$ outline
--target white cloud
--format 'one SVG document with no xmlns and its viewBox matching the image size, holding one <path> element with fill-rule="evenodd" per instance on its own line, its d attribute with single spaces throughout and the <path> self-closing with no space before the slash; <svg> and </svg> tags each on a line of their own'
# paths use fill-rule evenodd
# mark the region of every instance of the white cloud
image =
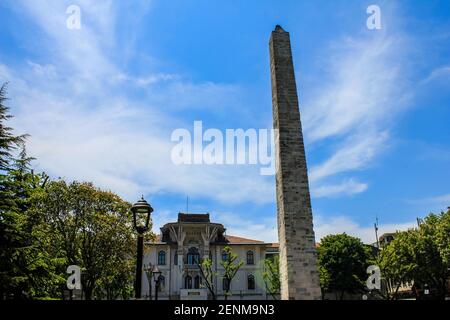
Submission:
<svg viewBox="0 0 450 320">
<path fill-rule="evenodd" d="M 426 205 L 428 210 L 430 210 L 435 213 L 439 213 L 438 212 L 447 210 L 450 206 L 450 194 L 443 194 L 441 195 L 422 198 L 405 201 L 410 204 L 419 205 Z"/>
<path fill-rule="evenodd" d="M 339 174 L 346 174 L 367 168 L 379 154 L 383 152 L 388 142 L 390 126 L 398 113 L 405 108 L 408 97 L 405 93 L 404 64 L 401 58 L 407 49 L 406 40 L 402 36 L 387 35 L 382 32 L 369 36 L 365 33 L 364 38 L 356 39 L 348 38 L 335 45 L 327 52 L 328 58 L 324 64 L 328 78 L 315 89 L 315 93 L 307 96 L 303 112 L 303 125 L 307 146 L 333 140 L 334 149 L 329 157 L 319 164 L 311 165 L 310 180 L 316 191 L 312 193 L 315 197 L 346 195 L 363 192 L 367 189 L 367 183 L 352 184 L 350 190 L 343 187 L 355 178 L 345 178 L 338 186 L 329 184 L 326 179 Z"/>
<path fill-rule="evenodd" d="M 188 127 L 178 115 L 177 111 L 201 109 L 210 112 L 214 109 L 240 105 L 240 88 L 232 84 L 207 82 L 195 83 L 169 71 L 139 75 L 128 74 L 112 56 L 122 50 L 115 36 L 119 22 L 129 18 L 132 25 L 149 10 L 149 1 L 138 1 L 138 17 L 122 15 L 121 4 L 113 1 L 78 1 L 82 11 L 82 30 L 70 30 L 65 27 L 67 2 L 60 2 L 29 0 L 16 5 L 48 35 L 41 43 L 50 55 L 49 62 L 40 63 L 28 61 L 27 69 L 13 72 L 0 64 L 0 75 L 12 81 L 11 90 L 15 94 L 18 113 L 16 121 L 19 129 L 31 134 L 30 153 L 38 159 L 41 168 L 56 176 L 89 180 L 131 199 L 144 192 L 172 192 L 212 198 L 218 201 L 236 203 L 248 201 L 256 203 L 271 203 L 274 198 L 274 181 L 259 175 L 258 168 L 229 166 L 173 166 L 170 161 L 170 125 L 178 127 Z M 366 168 L 384 147 L 388 137 L 387 123 L 401 109 L 403 97 L 399 93 L 402 87 L 401 70 L 396 63 L 396 57 L 403 49 L 401 39 L 384 36 L 360 40 L 347 39 L 342 45 L 332 48 L 328 67 L 332 76 L 304 106 L 303 121 L 307 143 L 314 143 L 331 138 L 341 139 L 333 154 L 322 163 L 311 167 L 311 180 L 313 196 L 322 197 L 357 194 L 366 190 L 369 184 L 348 176 L 336 184 L 330 184 L 326 179 L 332 176 Z M 121 88 L 125 83 L 138 89 L 144 88 L 150 98 L 145 104 L 128 95 Z"/>
<path fill-rule="evenodd" d="M 345 233 L 352 236 L 360 238 L 363 242 L 368 244 L 375 243 L 376 241 L 374 226 L 362 226 L 347 216 L 325 217 L 319 215 L 315 217 L 315 228 L 316 241 L 319 242 L 325 235 Z M 416 222 L 405 222 L 407 223 L 391 224 L 379 224 L 378 236 L 380 236 L 384 233 L 400 231 L 404 231 L 417 226 Z"/>
<path fill-rule="evenodd" d="M 158 210 L 157 212 L 153 213 L 151 217 L 152 223 L 152 230 L 154 234 L 158 235 L 161 233 L 160 230 L 161 227 L 170 222 L 176 222 L 177 220 L 177 213 L 172 212 L 167 210 L 163 210 L 163 211 Z"/>
<path fill-rule="evenodd" d="M 171 192 L 215 199 L 222 202 L 238 203 L 247 201 L 259 203 L 268 203 L 273 201 L 273 182 L 259 175 L 258 169 L 238 166 L 229 166 L 185 165 L 177 166 L 171 163 L 171 150 L 173 145 L 170 139 L 170 128 L 164 125 L 178 121 L 134 101 L 112 97 L 108 99 L 103 99 L 99 106 L 90 109 L 90 103 L 80 105 L 76 100 L 49 93 L 44 94 L 24 83 L 23 87 L 24 91 L 11 87 L 15 97 L 14 104 L 19 106 L 15 121 L 17 130 L 31 134 L 28 145 L 28 152 L 36 157 L 39 168 L 56 177 L 92 181 L 101 187 L 110 189 L 131 200 L 141 193 Z M 19 80 L 12 83 L 23 83 Z"/>
<path fill-rule="evenodd" d="M 311 181 L 316 182 L 329 176 L 344 172 L 359 170 L 367 166 L 370 162 L 385 145 L 388 136 L 386 132 L 383 132 L 379 134 L 370 132 L 351 137 L 329 158 L 321 164 L 312 167 L 310 173 Z"/>
<path fill-rule="evenodd" d="M 334 197 L 344 195 L 350 195 L 357 194 L 363 192 L 369 188 L 367 184 L 358 182 L 353 179 L 348 179 L 339 184 L 326 184 L 320 185 L 315 188 L 313 183 L 311 193 L 313 198 L 330 197 Z"/>
<path fill-rule="evenodd" d="M 249 219 L 237 214 L 228 212 L 220 212 L 218 213 L 213 213 L 211 217 L 212 221 L 216 221 L 223 224 L 227 230 L 227 234 L 257 240 L 263 241 L 270 243 L 278 242 L 278 232 L 276 219 L 276 215 L 275 213 L 271 216 L 258 219 Z"/>
<path fill-rule="evenodd" d="M 31 134 L 28 146 L 29 153 L 37 158 L 38 167 L 54 177 L 92 181 L 102 188 L 110 189 L 130 200 L 141 194 L 171 192 L 235 203 L 243 202 L 268 203 L 274 201 L 273 181 L 260 176 L 258 169 L 238 166 L 175 166 L 171 161 L 170 152 L 173 145 L 170 139 L 171 129 L 178 127 L 187 127 L 179 113 L 168 110 L 171 106 L 175 109 L 226 105 L 230 95 L 234 100 L 239 89 L 233 85 L 209 82 L 193 83 L 171 73 L 155 73 L 142 77 L 128 74 L 108 53 L 114 45 L 115 16 L 118 9 L 112 1 L 104 1 L 99 4 L 81 3 L 83 17 L 82 30 L 69 30 L 65 28 L 65 6 L 62 2 L 55 5 L 50 1 L 21 1 L 22 8 L 48 36 L 40 41 L 52 48 L 50 58 L 44 63 L 28 61 L 25 67 L 10 68 L 0 64 L 0 79 L 10 80 L 11 105 L 16 116 L 14 125 L 19 131 Z M 129 94 L 121 87 L 126 82 L 136 90 L 144 86 L 152 97 L 145 103 Z M 101 20 L 94 22 L 91 18 L 101 14 Z"/>
<path fill-rule="evenodd" d="M 135 85 L 139 87 L 147 87 L 158 83 L 175 80 L 179 80 L 180 79 L 179 75 L 173 74 L 159 73 L 155 73 L 157 74 L 151 74 L 147 76 L 137 77 L 129 76 L 131 75 L 121 74 L 117 75 L 115 78 L 118 82 L 127 83 L 131 82 Z"/>
<path fill-rule="evenodd" d="M 329 62 L 325 65 L 329 73 L 329 81 L 324 83 L 310 99 L 306 102 L 304 110 L 303 117 L 305 123 L 304 127 L 307 139 L 311 143 L 315 141 L 335 136 L 340 136 L 358 131 L 362 133 L 367 130 L 360 129 L 374 129 L 382 127 L 387 118 L 390 119 L 402 106 L 403 95 L 402 88 L 404 84 L 402 80 L 402 64 L 399 58 L 405 50 L 403 38 L 398 37 L 381 35 L 374 37 L 366 37 L 359 39 L 345 39 L 329 51 Z"/>
<path fill-rule="evenodd" d="M 450 66 L 445 66 L 441 67 L 434 69 L 426 79 L 422 81 L 422 84 L 425 84 L 430 82 L 436 79 L 441 78 L 450 77 Z"/>
<path fill-rule="evenodd" d="M 48 36 L 47 40 L 40 43 L 53 55 L 59 69 L 65 68 L 71 75 L 70 79 L 78 82 L 83 78 L 83 88 L 97 89 L 100 83 L 99 78 L 104 81 L 112 74 L 117 73 L 117 68 L 108 58 L 104 49 L 111 49 L 114 30 L 115 12 L 111 1 L 96 1 L 94 5 L 91 1 L 81 1 L 80 5 L 82 13 L 82 26 L 80 30 L 71 30 L 66 27 L 66 20 L 68 16 L 66 10 L 68 3 L 62 2 L 29 0 L 19 2 L 20 11 L 29 16 Z"/>
</svg>

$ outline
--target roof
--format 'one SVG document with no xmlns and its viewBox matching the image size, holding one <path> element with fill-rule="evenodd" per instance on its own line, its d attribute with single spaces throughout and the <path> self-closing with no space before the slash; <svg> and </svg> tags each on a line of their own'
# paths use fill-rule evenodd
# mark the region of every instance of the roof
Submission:
<svg viewBox="0 0 450 320">
<path fill-rule="evenodd" d="M 235 236 L 230 235 L 226 235 L 225 238 L 229 244 L 264 244 L 264 241 L 257 240 L 251 239 Z"/>
<path fill-rule="evenodd" d="M 204 223 L 209 223 L 210 221 L 210 217 L 209 213 L 203 214 L 195 214 L 181 213 L 181 211 L 178 215 L 178 222 L 185 222 Z"/>
<path fill-rule="evenodd" d="M 230 235 L 226 235 L 225 238 L 228 244 L 264 244 L 269 245 L 274 248 L 278 248 L 278 243 L 272 243 L 268 244 L 263 241 L 251 239 L 235 236 Z M 162 238 L 161 234 L 157 234 L 159 235 L 156 235 L 155 243 L 161 243 L 162 239 Z"/>
</svg>

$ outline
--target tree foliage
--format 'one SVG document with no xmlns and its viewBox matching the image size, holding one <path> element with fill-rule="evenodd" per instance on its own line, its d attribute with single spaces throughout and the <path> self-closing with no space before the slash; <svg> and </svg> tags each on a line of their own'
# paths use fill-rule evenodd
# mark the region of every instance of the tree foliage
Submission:
<svg viewBox="0 0 450 320">
<path fill-rule="evenodd" d="M 243 262 L 239 261 L 237 254 L 233 253 L 230 247 L 228 246 L 223 249 L 223 255 L 227 258 L 219 263 L 224 268 L 222 279 L 228 284 L 225 290 L 225 300 L 227 300 L 230 295 L 230 290 L 232 281 L 243 264 Z M 209 291 L 213 300 L 217 300 L 216 294 L 215 281 L 218 273 L 214 271 L 213 263 L 210 258 L 203 258 L 198 264 L 199 270 L 203 280 L 204 285 Z"/>
<path fill-rule="evenodd" d="M 402 232 L 399 232 L 395 235 L 394 240 L 384 247 L 381 253 L 380 266 L 383 278 L 394 287 L 389 288 L 394 299 L 398 288 L 406 282 L 414 282 L 414 289 L 422 289 L 426 286 L 432 289 L 432 295 L 437 298 L 444 299 L 447 292 L 447 282 L 450 276 L 450 263 L 449 259 L 450 245 L 450 210 L 437 215 L 431 214 L 425 218 L 419 228 Z M 423 298 L 423 290 L 418 290 L 418 299 Z"/>
<path fill-rule="evenodd" d="M 7 125 L 7 121 L 14 117 L 9 113 L 9 109 L 5 104 L 7 100 L 6 93 L 7 89 L 7 85 L 5 82 L 0 88 L 0 172 L 7 171 L 10 167 L 11 162 L 14 158 L 12 152 L 23 144 L 27 135 L 15 135 L 12 128 Z"/>
<path fill-rule="evenodd" d="M 275 301 L 277 299 L 276 295 L 279 294 L 281 288 L 280 275 L 279 260 L 279 256 L 275 256 L 274 258 L 266 258 L 264 261 L 264 270 L 262 275 L 265 283 L 267 291 L 272 297 Z"/>
<path fill-rule="evenodd" d="M 216 296 L 215 279 L 217 275 L 217 274 L 213 269 L 213 263 L 211 259 L 209 258 L 200 259 L 202 260 L 198 262 L 198 264 L 201 277 L 202 275 L 203 282 L 202 286 L 206 287 L 210 293 L 212 300 L 217 300 Z"/>
<path fill-rule="evenodd" d="M 12 129 L 5 123 L 13 117 L 8 113 L 9 109 L 5 106 L 6 96 L 6 84 L 0 88 L 0 300 L 6 297 L 15 299 L 44 297 L 55 293 L 54 289 L 62 279 L 55 272 L 59 261 L 49 256 L 42 250 L 41 243 L 45 241 L 47 235 L 41 234 L 33 219 L 27 214 L 34 194 L 44 187 L 47 178 L 45 174 L 35 174 L 30 167 L 30 163 L 33 159 L 27 156 L 24 143 L 26 135 L 15 136 Z M 17 149 L 21 151 L 16 154 Z"/>
<path fill-rule="evenodd" d="M 366 269 L 368 265 L 369 256 L 369 252 L 366 246 L 358 238 L 352 237 L 344 233 L 345 234 L 332 235 L 326 236 L 321 240 L 321 244 L 318 250 L 318 261 L 320 277 L 320 283 L 323 294 L 327 292 L 334 292 L 337 298 L 342 300 L 345 293 L 356 293 L 362 291 L 367 278 Z"/>
<path fill-rule="evenodd" d="M 85 298 L 126 298 L 130 296 L 133 273 L 135 242 L 130 213 L 130 204 L 111 192 L 103 191 L 88 183 L 49 181 L 49 177 L 43 173 L 36 174 L 31 168 L 32 158 L 27 156 L 25 145 L 26 135 L 14 135 L 13 129 L 6 124 L 12 118 L 6 105 L 6 84 L 0 88 L 0 299 L 9 298 L 24 299 L 60 298 L 67 277 L 66 270 L 68 265 L 79 265 L 82 269 L 82 281 Z"/>
<path fill-rule="evenodd" d="M 242 261 L 237 261 L 238 257 L 237 254 L 233 253 L 230 247 L 228 246 L 223 249 L 223 255 L 227 255 L 225 260 L 220 262 L 221 266 L 225 269 L 224 270 L 223 278 L 228 285 L 225 289 L 225 299 L 226 301 L 229 295 L 230 295 L 231 283 L 233 279 L 236 275 L 240 268 L 242 267 L 243 263 Z"/>
<path fill-rule="evenodd" d="M 126 298 L 131 291 L 126 288 L 132 283 L 133 257 L 135 239 L 132 230 L 132 221 L 130 211 L 131 205 L 112 193 L 95 188 L 91 183 L 82 183 L 76 182 L 68 183 L 61 180 L 49 182 L 45 189 L 35 196 L 31 214 L 38 219 L 47 234 L 52 234 L 52 243 L 47 249 L 53 255 L 64 259 L 66 265 L 79 265 L 82 269 L 82 279 L 83 289 L 86 299 L 92 299 L 94 294 L 98 298 L 104 298 L 113 299 L 119 297 Z"/>
</svg>

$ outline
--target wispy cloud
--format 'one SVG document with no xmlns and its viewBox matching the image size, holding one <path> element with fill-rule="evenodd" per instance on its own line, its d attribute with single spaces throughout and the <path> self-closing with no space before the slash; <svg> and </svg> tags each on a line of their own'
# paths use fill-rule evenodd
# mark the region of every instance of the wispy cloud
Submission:
<svg viewBox="0 0 450 320">
<path fill-rule="evenodd" d="M 313 197 L 317 198 L 328 197 L 336 197 L 344 195 L 351 195 L 360 193 L 365 191 L 368 187 L 367 183 L 362 183 L 358 182 L 353 179 L 349 179 L 337 184 L 329 184 L 319 185 L 318 187 L 314 187 L 314 183 L 311 192 Z"/>
<path fill-rule="evenodd" d="M 304 106 L 303 121 L 307 145 L 311 146 L 327 141 L 332 141 L 331 154 L 321 163 L 312 165 L 309 173 L 315 197 L 346 195 L 363 192 L 367 189 L 367 183 L 356 183 L 348 175 L 368 167 L 378 155 L 384 151 L 389 142 L 389 132 L 394 119 L 405 107 L 409 97 L 403 92 L 408 83 L 403 79 L 405 65 L 400 59 L 407 49 L 406 39 L 399 35 L 387 35 L 381 32 L 376 35 L 365 35 L 360 38 L 347 38 L 327 50 L 328 57 L 323 64 L 328 71 L 326 79 L 313 94 L 308 96 Z M 327 178 L 338 175 L 347 175 L 340 185 L 328 185 Z M 347 190 L 344 186 L 351 186 Z"/>
<path fill-rule="evenodd" d="M 441 78 L 450 78 L 450 66 L 444 66 L 434 69 L 426 79 L 422 81 L 422 84 L 426 84 L 436 79 Z"/>
<path fill-rule="evenodd" d="M 314 182 L 339 173 L 353 171 L 363 169 L 383 148 L 388 136 L 387 132 L 382 132 L 378 134 L 371 133 L 367 134 L 363 133 L 355 136 L 349 137 L 335 153 L 323 163 L 312 167 L 310 175 L 312 181 Z"/>
<path fill-rule="evenodd" d="M 230 212 L 212 213 L 212 220 L 223 223 L 227 230 L 227 235 L 234 235 L 252 239 L 264 241 L 270 243 L 278 242 L 278 232 L 275 212 L 271 215 L 261 218 L 256 221 L 252 219 L 246 219 L 241 215 Z"/>
<path fill-rule="evenodd" d="M 351 218 L 347 216 L 324 217 L 319 215 L 315 219 L 315 223 L 316 241 L 318 242 L 326 235 L 343 233 L 360 238 L 363 242 L 368 244 L 375 243 L 376 241 L 374 226 L 362 226 Z M 417 226 L 415 222 L 405 222 L 407 223 L 386 224 L 380 223 L 378 227 L 379 228 L 378 233 L 379 236 L 384 233 L 400 231 L 404 231 Z"/>
<path fill-rule="evenodd" d="M 188 75 L 178 74 L 170 69 L 146 67 L 141 73 L 128 70 L 124 60 L 136 58 L 135 47 L 139 32 L 137 26 L 151 7 L 151 1 L 137 0 L 132 2 L 77 0 L 82 10 L 82 30 L 66 29 L 66 8 L 72 1 L 22 0 L 8 2 L 35 27 L 35 41 L 39 42 L 40 55 L 32 55 L 19 65 L 0 65 L 0 80 L 10 80 L 11 105 L 16 116 L 14 127 L 31 134 L 28 151 L 38 159 L 37 166 L 55 177 L 92 181 L 101 187 L 109 189 L 132 201 L 140 194 L 176 193 L 226 203 L 231 206 L 240 203 L 259 204 L 272 203 L 274 199 L 274 179 L 260 176 L 259 169 L 246 166 L 174 166 L 170 160 L 170 132 L 175 128 L 193 126 L 185 120 L 193 111 L 210 112 L 221 110 L 238 118 L 237 110 L 242 109 L 242 89 L 234 83 L 219 83 L 206 80 L 194 81 Z M 371 181 L 361 181 L 356 173 L 371 166 L 376 158 L 389 146 L 392 124 L 408 103 L 405 58 L 409 43 L 401 35 L 379 31 L 357 37 L 343 39 L 324 49 L 322 61 L 326 76 L 320 79 L 320 85 L 309 89 L 301 112 L 307 148 L 325 148 L 326 157 L 310 166 L 311 193 L 315 198 L 349 196 L 365 192 Z M 242 213 L 224 212 L 215 213 L 211 207 L 213 220 L 224 224 L 230 234 L 273 242 L 277 242 L 276 213 L 272 212 L 253 218 Z M 374 242 L 373 228 L 356 222 L 346 215 L 331 217 L 316 216 L 315 227 L 317 240 L 328 234 L 345 232 L 360 237 L 366 242 Z M 175 213 L 163 209 L 155 215 L 154 230 L 177 217 Z M 380 233 L 413 227 L 414 223 L 382 224 Z M 444 66 L 431 72 L 428 81 L 448 75 L 448 67 Z M 448 194 L 422 200 L 443 203 L 448 202 Z M 117 38 L 124 27 L 130 29 L 123 38 Z M 123 10 L 131 5 L 134 10 Z M 150 56 L 151 52 L 141 53 Z"/>
<path fill-rule="evenodd" d="M 426 198 L 411 199 L 406 201 L 407 203 L 415 205 L 422 205 L 426 206 L 428 210 L 435 211 L 433 212 L 437 213 L 442 210 L 443 211 L 449 208 L 450 208 L 450 193 L 448 194 L 443 194 L 435 196 L 425 197 Z"/>
<path fill-rule="evenodd" d="M 48 58 L 42 63 L 28 60 L 26 64 L 12 68 L 0 64 L 0 79 L 11 81 L 10 91 L 16 116 L 15 125 L 20 131 L 30 133 L 29 152 L 38 159 L 37 164 L 40 168 L 55 177 L 93 181 L 101 187 L 110 189 L 131 200 L 141 193 L 177 193 L 234 203 L 246 202 L 263 203 L 273 202 L 273 182 L 261 177 L 257 168 L 249 169 L 245 167 L 179 166 L 172 164 L 170 155 L 173 145 L 170 139 L 170 133 L 174 128 L 191 126 L 174 110 L 233 105 L 239 89 L 236 85 L 210 82 L 194 82 L 185 80 L 183 76 L 169 72 L 140 75 L 130 74 L 111 53 L 112 49 L 120 50 L 114 31 L 117 25 L 117 14 L 120 10 L 119 4 L 113 1 L 79 2 L 82 9 L 82 30 L 67 30 L 66 23 L 65 2 L 39 1 L 21 1 L 13 4 L 26 14 L 46 35 L 40 39 L 44 50 L 48 51 Z M 146 99 L 136 98 L 135 92 L 140 90 Z M 100 20 L 94 19 L 98 15 L 102 16 Z M 129 92 L 125 86 L 133 88 Z"/>
</svg>

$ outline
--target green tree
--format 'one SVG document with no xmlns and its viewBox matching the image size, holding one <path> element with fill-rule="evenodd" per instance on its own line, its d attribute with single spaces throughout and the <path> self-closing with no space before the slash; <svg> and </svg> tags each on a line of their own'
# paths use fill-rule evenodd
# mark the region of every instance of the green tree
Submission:
<svg viewBox="0 0 450 320">
<path fill-rule="evenodd" d="M 48 183 L 46 187 L 35 199 L 33 210 L 34 216 L 41 218 L 47 233 L 53 235 L 52 244 L 47 249 L 52 256 L 64 259 L 66 265 L 79 265 L 82 269 L 82 282 L 85 299 L 100 298 L 113 299 L 117 297 L 127 298 L 132 284 L 135 236 L 132 230 L 132 221 L 130 211 L 131 204 L 124 201 L 118 196 L 110 192 L 100 190 L 89 183 L 83 183 L 73 182 L 69 184 L 61 180 Z"/>
<path fill-rule="evenodd" d="M 0 88 L 0 173 L 6 171 L 10 168 L 11 160 L 13 160 L 13 156 L 12 152 L 23 144 L 27 135 L 14 135 L 12 128 L 7 125 L 7 121 L 13 117 L 9 112 L 9 108 L 4 104 L 7 100 L 6 93 L 7 89 L 7 85 L 5 82 Z"/>
<path fill-rule="evenodd" d="M 277 299 L 276 295 L 280 293 L 281 286 L 280 277 L 279 260 L 279 256 L 277 255 L 273 258 L 268 258 L 264 260 L 264 270 L 262 275 L 268 292 L 272 297 L 275 301 Z"/>
<path fill-rule="evenodd" d="M 398 292 L 402 285 L 412 281 L 414 277 L 413 272 L 416 267 L 414 262 L 413 255 L 414 248 L 411 247 L 416 244 L 417 234 L 415 230 L 411 230 L 404 232 L 397 232 L 395 238 L 396 239 L 389 244 L 382 247 L 375 259 L 373 260 L 373 264 L 378 265 L 380 268 L 382 278 L 381 283 L 382 287 L 380 291 L 376 292 L 378 295 L 387 300 L 398 299 Z"/>
<path fill-rule="evenodd" d="M 28 214 L 32 196 L 38 190 L 45 184 L 46 178 L 45 174 L 35 174 L 30 168 L 30 163 L 33 159 L 27 156 L 24 143 L 27 135 L 14 135 L 13 129 L 6 124 L 12 117 L 6 104 L 6 83 L 0 87 L 0 299 L 11 296 L 16 299 L 23 298 L 32 298 L 47 297 L 53 294 L 53 289 L 60 279 L 55 272 L 58 262 L 45 254 L 40 247 L 40 243 L 44 241 L 46 234 L 39 234 L 39 228 Z M 19 155 L 15 153 L 20 150 Z"/>
<path fill-rule="evenodd" d="M 18 222 L 21 220 L 21 216 L 17 209 L 14 199 L 14 192 L 10 189 L 11 182 L 8 173 L 11 162 L 11 152 L 19 146 L 24 141 L 23 137 L 14 135 L 12 128 L 8 127 L 7 122 L 13 117 L 9 113 L 9 108 L 5 105 L 6 99 L 6 84 L 3 84 L 0 89 L 0 299 L 4 299 L 5 295 L 12 294 L 14 284 L 22 280 L 14 275 L 14 269 L 12 263 L 18 249 L 23 246 L 24 237 Z"/>
<path fill-rule="evenodd" d="M 223 251 L 223 255 L 227 257 L 226 258 L 225 260 L 220 262 L 221 265 L 224 269 L 223 279 L 226 285 L 225 290 L 225 300 L 227 300 L 229 295 L 230 295 L 231 283 L 233 279 L 237 273 L 240 268 L 242 267 L 243 263 L 242 261 L 238 262 L 237 260 L 238 258 L 237 254 L 233 253 L 230 247 L 226 246 Z"/>
<path fill-rule="evenodd" d="M 366 246 L 358 238 L 352 237 L 344 233 L 345 234 L 332 235 L 326 236 L 321 240 L 321 244 L 318 250 L 318 261 L 320 277 L 320 282 L 323 296 L 327 292 L 335 292 L 336 298 L 342 300 L 345 293 L 356 293 L 364 290 L 365 282 L 367 278 L 366 270 L 368 265 L 369 257 L 369 252 Z"/>
<path fill-rule="evenodd" d="M 425 283 L 436 290 L 436 297 L 444 300 L 447 293 L 447 282 L 450 277 L 450 209 L 446 212 L 442 212 L 439 214 L 431 214 L 426 217 L 418 230 L 421 239 L 419 249 L 417 256 L 418 268 L 417 273 L 421 283 Z"/>
<path fill-rule="evenodd" d="M 396 299 L 399 288 L 404 284 L 414 282 L 414 288 L 423 289 L 426 285 L 430 288 L 432 292 L 431 296 L 440 299 L 444 299 L 447 292 L 447 282 L 450 276 L 450 265 L 449 261 L 450 243 L 450 210 L 437 215 L 433 214 L 428 215 L 420 225 L 419 228 L 401 232 L 397 232 L 392 242 L 382 248 L 378 259 L 384 285 L 386 289 L 381 294 L 387 299 Z M 423 290 L 419 290 L 417 298 L 420 299 L 424 298 L 423 294 Z"/>
<path fill-rule="evenodd" d="M 2 200 L 0 207 L 1 217 L 0 226 L 2 230 L 0 273 L 0 282 L 1 290 L 4 294 L 11 295 L 15 298 L 45 298 L 55 294 L 54 285 L 62 280 L 56 272 L 59 261 L 49 257 L 40 245 L 48 239 L 48 235 L 41 233 L 38 225 L 28 213 L 29 208 L 34 194 L 45 185 L 47 178 L 45 174 L 35 174 L 30 168 L 30 163 L 33 159 L 27 156 L 24 145 L 18 158 L 10 160 L 8 172 L 0 177 L 0 193 Z"/>
<path fill-rule="evenodd" d="M 217 274 L 213 269 L 213 264 L 212 260 L 208 258 L 201 259 L 198 263 L 199 270 L 201 275 L 203 279 L 203 283 L 202 286 L 206 287 L 210 293 L 211 295 L 212 300 L 216 300 L 215 284 L 215 279 L 217 275 Z"/>
<path fill-rule="evenodd" d="M 398 285 L 405 282 L 414 282 L 414 287 L 423 289 L 426 284 L 432 291 L 432 295 L 440 299 L 444 299 L 447 292 L 447 282 L 450 276 L 450 265 L 449 261 L 450 243 L 449 237 L 450 231 L 450 210 L 437 215 L 431 214 L 426 217 L 418 229 L 410 230 L 403 232 L 398 232 L 393 240 L 390 244 L 383 248 L 383 258 L 381 262 L 381 269 L 383 274 L 388 277 L 393 274 L 397 276 L 392 277 Z M 419 291 L 418 299 L 424 298 L 423 294 Z"/>
</svg>

